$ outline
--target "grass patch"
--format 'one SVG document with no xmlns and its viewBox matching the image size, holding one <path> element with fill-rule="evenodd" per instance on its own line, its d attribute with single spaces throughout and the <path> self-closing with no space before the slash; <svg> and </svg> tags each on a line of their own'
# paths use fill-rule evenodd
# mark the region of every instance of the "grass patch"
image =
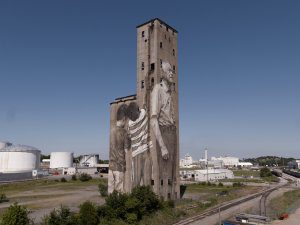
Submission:
<svg viewBox="0 0 300 225">
<path fill-rule="evenodd" d="M 269 216 L 274 219 L 277 219 L 281 214 L 286 213 L 291 213 L 295 211 L 300 205 L 300 190 L 292 190 L 294 191 L 289 191 L 285 193 L 281 196 L 273 199 L 271 200 L 269 206 L 269 210 L 267 210 L 267 212 L 269 211 Z"/>
<path fill-rule="evenodd" d="M 260 177 L 260 171 L 244 170 L 232 170 L 232 171 L 234 175 L 234 176 L 245 177 L 251 177 L 251 176 L 256 178 L 259 177 Z"/>
<path fill-rule="evenodd" d="M 219 181 L 222 182 L 230 182 L 234 183 L 236 182 L 245 183 L 249 182 L 254 183 L 264 183 L 264 181 L 260 179 L 251 179 L 241 178 L 237 178 L 235 179 L 223 179 Z"/>
</svg>

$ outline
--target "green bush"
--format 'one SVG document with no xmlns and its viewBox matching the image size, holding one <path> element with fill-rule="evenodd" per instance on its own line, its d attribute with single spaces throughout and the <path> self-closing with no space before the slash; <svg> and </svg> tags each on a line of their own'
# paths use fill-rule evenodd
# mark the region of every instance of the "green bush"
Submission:
<svg viewBox="0 0 300 225">
<path fill-rule="evenodd" d="M 102 183 L 100 183 L 99 185 L 98 183 L 98 188 L 101 196 L 104 197 L 106 197 L 108 194 L 108 186 Z"/>
<path fill-rule="evenodd" d="M 4 202 L 8 202 L 9 201 L 5 194 L 3 193 L 1 194 L 0 195 L 0 203 Z"/>
<path fill-rule="evenodd" d="M 222 182 L 221 181 L 218 185 L 219 187 L 223 187 L 224 186 Z"/>
<path fill-rule="evenodd" d="M 234 187 L 240 187 L 245 186 L 240 182 L 235 182 L 231 185 Z"/>
<path fill-rule="evenodd" d="M 80 174 L 79 179 L 80 181 L 85 182 L 91 180 L 92 178 L 89 174 L 85 173 L 81 173 L 83 174 Z"/>
<path fill-rule="evenodd" d="M 261 169 L 260 172 L 260 177 L 268 177 L 272 176 L 272 174 L 269 168 L 265 167 Z"/>
<path fill-rule="evenodd" d="M 77 179 L 77 177 L 74 173 L 74 175 L 72 175 L 71 179 L 74 181 L 78 180 Z"/>
<path fill-rule="evenodd" d="M 97 213 L 97 209 L 95 205 L 92 203 L 88 201 L 87 201 L 80 205 L 79 218 L 79 224 L 82 225 L 97 225 L 99 222 L 99 218 Z"/>
<path fill-rule="evenodd" d="M 71 212 L 69 208 L 62 206 L 58 210 L 54 209 L 54 210 L 50 212 L 50 214 L 44 217 L 41 224 L 44 225 L 78 225 L 78 218 L 72 213 Z"/>
<path fill-rule="evenodd" d="M 148 215 L 155 212 L 164 207 L 158 196 L 153 192 L 149 186 L 140 186 L 142 187 L 137 187 L 133 189 L 131 194 L 126 194 L 120 193 L 115 191 L 109 195 L 106 199 L 106 204 L 97 208 L 98 215 L 101 220 L 101 223 L 110 219 L 122 220 L 129 224 L 135 224 L 143 218 L 143 216 Z"/>
<path fill-rule="evenodd" d="M 60 181 L 63 182 L 67 182 L 67 181 L 63 176 Z"/>
<path fill-rule="evenodd" d="M 26 207 L 18 205 L 18 203 L 15 203 L 9 207 L 4 213 L 2 216 L 2 220 L 0 224 L 3 225 L 27 225 L 31 224 L 31 222 L 28 216 L 29 212 L 26 208 Z"/>
</svg>

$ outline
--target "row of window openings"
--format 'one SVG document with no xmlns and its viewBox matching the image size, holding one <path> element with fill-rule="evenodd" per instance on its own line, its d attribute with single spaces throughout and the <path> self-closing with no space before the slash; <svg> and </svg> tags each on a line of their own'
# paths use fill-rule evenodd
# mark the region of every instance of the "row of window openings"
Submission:
<svg viewBox="0 0 300 225">
<path fill-rule="evenodd" d="M 154 71 L 155 69 L 155 63 L 151 63 L 150 66 L 150 71 Z M 145 67 L 144 62 L 141 62 L 141 70 L 144 70 Z M 173 70 L 175 73 L 176 68 L 174 64 L 173 66 Z M 160 60 L 160 66 L 162 69 L 162 60 Z"/>
<path fill-rule="evenodd" d="M 143 79 L 141 82 L 141 89 L 144 89 L 145 87 L 145 82 Z M 176 85 L 174 82 L 171 87 L 171 90 L 174 91 L 175 91 L 175 87 Z M 151 85 L 153 88 L 154 84 L 154 78 L 151 78 Z M 162 79 L 161 80 L 162 82 Z"/>
<path fill-rule="evenodd" d="M 171 179 L 168 179 L 168 185 L 172 185 Z M 154 180 L 151 180 L 151 185 L 154 185 Z M 163 186 L 163 179 L 161 179 L 161 186 Z"/>
</svg>

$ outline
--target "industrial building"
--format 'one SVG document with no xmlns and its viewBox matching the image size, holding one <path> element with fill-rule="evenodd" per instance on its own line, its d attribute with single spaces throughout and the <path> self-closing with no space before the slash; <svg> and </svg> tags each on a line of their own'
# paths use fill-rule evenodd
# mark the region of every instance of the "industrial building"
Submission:
<svg viewBox="0 0 300 225">
<path fill-rule="evenodd" d="M 61 169 L 66 168 L 73 167 L 73 153 L 71 152 L 52 152 L 50 156 L 50 169 Z"/>
<path fill-rule="evenodd" d="M 216 161 L 214 160 L 222 161 L 223 166 L 226 167 L 237 167 L 239 164 L 239 158 L 235 157 L 231 157 L 225 156 L 227 157 L 217 157 L 219 158 L 213 157 L 212 156 L 211 161 Z"/>
<path fill-rule="evenodd" d="M 87 155 L 82 155 L 81 154 L 79 163 L 80 167 L 97 167 L 97 165 L 99 161 L 99 154 L 85 154 Z"/>
<path fill-rule="evenodd" d="M 292 169 L 299 169 L 300 167 L 300 159 L 295 159 L 297 160 L 293 160 L 289 162 L 288 163 L 288 167 Z"/>
<path fill-rule="evenodd" d="M 215 181 L 223 179 L 230 179 L 234 178 L 233 172 L 231 170 L 223 169 L 206 169 L 204 170 L 182 170 L 180 171 L 180 175 L 182 180 L 191 180 L 199 182 L 211 181 Z"/>
<path fill-rule="evenodd" d="M 180 159 L 180 167 L 182 168 L 186 167 L 190 167 L 193 163 L 193 158 L 188 154 L 186 154 L 184 159 Z"/>
</svg>

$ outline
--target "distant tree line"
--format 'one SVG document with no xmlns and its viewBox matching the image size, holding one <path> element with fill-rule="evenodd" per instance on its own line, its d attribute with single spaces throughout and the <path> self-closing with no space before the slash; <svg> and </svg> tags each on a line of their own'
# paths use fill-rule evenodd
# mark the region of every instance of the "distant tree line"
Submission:
<svg viewBox="0 0 300 225">
<path fill-rule="evenodd" d="M 263 157 L 253 158 L 247 158 L 242 160 L 246 162 L 250 162 L 254 165 L 265 166 L 287 166 L 288 162 L 289 162 L 295 159 L 293 158 L 289 158 L 273 156 L 261 156 Z"/>
</svg>

